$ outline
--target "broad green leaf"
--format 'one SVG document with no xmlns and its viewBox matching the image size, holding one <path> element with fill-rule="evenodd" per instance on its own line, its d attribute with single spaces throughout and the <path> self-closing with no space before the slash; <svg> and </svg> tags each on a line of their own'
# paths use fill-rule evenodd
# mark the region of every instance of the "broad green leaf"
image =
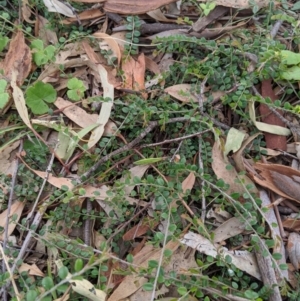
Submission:
<svg viewBox="0 0 300 301">
<path fill-rule="evenodd" d="M 50 290 L 54 285 L 53 279 L 51 277 L 47 276 L 46 277 L 42 279 L 42 283 L 43 287 L 47 290 Z"/>
<path fill-rule="evenodd" d="M 280 73 L 281 78 L 287 80 L 300 80 L 300 67 L 298 66 L 292 66 L 292 67 L 287 69 L 284 71 Z"/>
<path fill-rule="evenodd" d="M 44 48 L 43 41 L 38 39 L 34 40 L 33 40 L 30 46 L 31 49 L 35 49 L 34 48 L 38 50 L 43 50 Z"/>
<path fill-rule="evenodd" d="M 291 65 L 296 65 L 300 63 L 300 53 L 296 53 L 291 51 L 285 50 L 283 50 L 280 52 L 282 57 L 282 61 L 284 64 Z"/>
<path fill-rule="evenodd" d="M 53 103 L 56 99 L 57 95 L 56 91 L 50 84 L 46 84 L 42 82 L 39 81 L 34 85 L 28 88 L 26 92 L 26 98 L 25 96 L 27 106 L 31 109 L 34 114 L 43 114 L 48 112 L 49 108 L 47 104 L 45 102 L 49 103 Z"/>
<path fill-rule="evenodd" d="M 239 150 L 241 146 L 245 136 L 245 133 L 242 132 L 234 128 L 231 128 L 228 133 L 225 145 L 224 155 L 227 156 L 230 151 L 231 151 L 235 152 Z"/>
<path fill-rule="evenodd" d="M 298 2 L 294 3 L 293 8 L 292 6 L 291 10 L 300 10 L 300 1 L 296 1 Z"/>
<path fill-rule="evenodd" d="M 6 46 L 9 40 L 10 39 L 1 35 L 0 36 L 0 51 L 1 53 Z"/>
<path fill-rule="evenodd" d="M 5 92 L 6 86 L 7 86 L 7 82 L 3 79 L 1 79 L 0 82 L 0 109 L 6 108 L 4 107 L 8 104 L 9 100 L 9 94 Z M 0 46 L 1 48 L 1 44 Z"/>
</svg>

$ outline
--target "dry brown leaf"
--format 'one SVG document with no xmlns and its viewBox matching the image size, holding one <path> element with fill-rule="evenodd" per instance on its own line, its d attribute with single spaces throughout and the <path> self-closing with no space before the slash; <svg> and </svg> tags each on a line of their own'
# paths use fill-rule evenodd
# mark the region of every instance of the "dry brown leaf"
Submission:
<svg viewBox="0 0 300 301">
<path fill-rule="evenodd" d="M 284 220 L 283 219 L 282 225 L 283 223 L 283 227 L 290 230 L 299 232 L 300 230 L 300 220 L 295 218 L 288 218 Z"/>
<path fill-rule="evenodd" d="M 58 109 L 62 110 L 63 114 L 65 115 L 71 120 L 82 128 L 85 128 L 92 125 L 97 123 L 98 115 L 96 114 L 90 114 L 72 102 L 65 100 L 62 98 L 58 97 L 54 104 Z M 105 129 L 103 135 L 108 136 L 115 135 L 117 128 L 116 124 L 109 120 L 105 126 Z M 34 123 L 34 120 L 31 121 Z"/>
<path fill-rule="evenodd" d="M 172 23 L 176 23 L 178 21 L 175 19 L 169 19 L 165 17 L 165 16 L 160 9 L 156 9 L 152 11 L 148 11 L 147 14 L 155 20 L 157 21 L 164 22 L 168 23 L 168 22 Z"/>
<path fill-rule="evenodd" d="M 192 190 L 193 187 L 195 183 L 195 179 L 196 179 L 194 174 L 192 171 L 182 183 L 182 188 L 184 193 L 188 190 Z"/>
<path fill-rule="evenodd" d="M 7 175 L 12 174 L 14 169 L 16 166 L 16 162 L 13 157 L 14 156 L 11 156 L 14 150 L 19 146 L 20 142 L 19 140 L 18 140 L 6 147 L 4 150 L 0 151 L 0 173 L 3 174 Z"/>
<path fill-rule="evenodd" d="M 300 171 L 287 166 L 276 164 L 270 164 L 256 163 L 254 166 L 255 169 L 259 171 L 259 175 L 251 175 L 256 183 L 273 191 L 279 195 L 286 198 L 294 200 L 300 203 L 300 184 L 297 180 L 300 176 Z"/>
<path fill-rule="evenodd" d="M 145 58 L 143 53 L 141 53 L 136 60 L 131 57 L 128 58 L 122 65 L 122 70 L 124 71 L 124 75 L 125 81 L 123 84 L 124 88 L 133 90 L 137 91 L 141 91 L 145 89 L 145 84 L 144 80 L 145 76 L 145 68 L 146 70 L 145 63 Z M 146 96 L 145 94 L 144 97 Z"/>
<path fill-rule="evenodd" d="M 229 165 L 228 159 L 224 157 L 223 152 L 221 149 L 220 142 L 216 141 L 213 147 L 212 152 L 212 159 L 213 157 L 212 167 L 218 179 L 221 179 L 231 187 L 225 192 L 229 194 L 234 193 L 239 193 L 241 196 L 246 191 L 244 187 L 250 184 L 255 187 L 249 191 L 258 195 L 258 191 L 253 183 L 247 176 L 243 175 L 238 175 L 234 168 L 229 169 L 225 168 Z M 239 182 L 243 181 L 243 185 Z"/>
<path fill-rule="evenodd" d="M 164 89 L 165 93 L 166 92 L 173 97 L 183 102 L 196 102 L 198 101 L 196 97 L 196 96 L 191 93 L 191 84 L 177 84 L 179 85 L 174 85 Z"/>
<path fill-rule="evenodd" d="M 152 11 L 160 7 L 176 1 L 177 0 L 153 0 L 149 1 L 145 0 L 107 0 L 104 5 L 104 10 L 110 12 L 122 14 L 141 14 L 146 13 L 150 11 Z"/>
<path fill-rule="evenodd" d="M 246 223 L 241 221 L 241 219 L 234 217 L 232 217 L 217 228 L 213 231 L 214 235 L 213 238 L 214 236 L 213 243 L 220 242 L 236 235 L 243 233 L 245 229 Z"/>
<path fill-rule="evenodd" d="M 142 236 L 143 235 L 149 230 L 154 230 L 157 226 L 159 223 L 150 218 L 144 218 L 144 219 L 127 231 L 122 237 L 124 241 L 129 241 Z"/>
<path fill-rule="evenodd" d="M 142 285 L 148 281 L 146 278 L 135 275 L 130 275 L 125 277 L 121 284 L 117 288 L 108 299 L 107 301 L 118 301 L 122 300 L 136 292 Z M 133 263 L 138 265 L 142 268 L 147 268 L 149 260 L 156 260 L 158 261 L 161 255 L 162 249 L 153 249 L 148 247 L 150 246 L 145 246 L 134 258 Z M 181 244 L 177 241 L 173 241 L 169 241 L 165 247 L 165 249 L 169 249 L 173 252 L 175 252 Z"/>
<path fill-rule="evenodd" d="M 14 222 L 12 222 L 10 221 L 8 227 L 7 234 L 8 238 L 14 230 L 21 216 L 23 209 L 25 205 L 25 202 L 24 202 L 17 201 L 13 203 L 10 209 L 10 213 L 9 218 L 10 220 L 12 216 L 14 216 Z M 6 225 L 6 221 L 8 217 L 8 209 L 7 209 L 1 213 L 0 216 L 0 227 L 4 228 L 5 230 Z M 5 232 L 4 231 L 0 233 L 0 240 L 3 241 Z"/>
<path fill-rule="evenodd" d="M 44 277 L 45 275 L 37 266 L 36 264 L 31 264 L 31 265 L 26 263 L 22 263 L 20 267 L 18 269 L 19 273 L 23 272 L 27 272 L 32 276 L 37 276 Z"/>
<path fill-rule="evenodd" d="M 93 8 L 95 9 L 90 9 L 86 10 L 81 13 L 76 16 L 78 17 L 68 18 L 62 21 L 63 24 L 70 24 L 74 22 L 77 22 L 78 19 L 82 21 L 87 20 L 95 19 L 100 17 L 104 16 L 104 13 L 100 10 L 97 8 Z"/>
<path fill-rule="evenodd" d="M 291 262 L 297 271 L 298 269 L 299 271 L 300 257 L 300 235 L 296 233 L 290 233 L 288 240 L 287 247 L 287 251 Z"/>
<path fill-rule="evenodd" d="M 96 32 L 92 35 L 98 39 L 101 39 L 105 41 L 105 43 L 101 42 L 99 43 L 100 49 L 108 49 L 104 48 L 106 43 L 107 44 L 109 48 L 113 53 L 113 57 L 117 57 L 118 62 L 118 66 L 120 64 L 121 60 L 121 52 L 119 46 L 119 45 L 115 39 L 109 35 L 105 34 L 107 33 L 100 32 Z"/>
<path fill-rule="evenodd" d="M 51 174 L 50 174 L 47 180 L 47 182 L 56 187 L 60 189 L 63 187 L 61 186 L 67 186 L 71 191 L 74 187 L 74 185 L 72 183 L 72 179 L 68 178 L 60 178 L 56 177 Z M 34 173 L 43 179 L 45 179 L 46 178 L 48 174 L 46 172 L 42 171 L 35 170 L 31 169 Z"/>
<path fill-rule="evenodd" d="M 28 0 L 23 0 L 22 2 L 22 6 L 21 10 L 22 12 L 22 16 L 26 22 L 29 22 L 27 23 L 31 24 L 35 23 L 35 21 L 30 19 L 30 18 L 33 13 L 30 8 L 30 6 L 28 2 Z"/>
<path fill-rule="evenodd" d="M 13 71 L 17 70 L 17 76 L 15 80 L 18 86 L 22 85 L 29 74 L 31 69 L 32 59 L 30 48 L 26 45 L 23 33 L 20 29 L 12 40 L 11 40 L 8 51 L 5 57 L 3 64 L 4 74 L 7 78 L 11 80 Z"/>
<path fill-rule="evenodd" d="M 58 43 L 58 39 L 56 33 L 53 31 L 49 29 L 49 21 L 43 17 L 39 15 L 38 16 L 35 25 L 36 36 L 43 40 L 44 44 L 47 45 L 51 44 L 55 45 Z"/>
</svg>

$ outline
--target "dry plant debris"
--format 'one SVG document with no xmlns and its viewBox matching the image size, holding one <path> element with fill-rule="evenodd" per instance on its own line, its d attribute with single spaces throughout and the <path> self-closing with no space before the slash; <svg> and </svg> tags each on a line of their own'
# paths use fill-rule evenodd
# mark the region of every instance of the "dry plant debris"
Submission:
<svg viewBox="0 0 300 301">
<path fill-rule="evenodd" d="M 195 1 L 77 0 L 66 3 L 59 0 L 45 0 L 34 3 L 23 1 L 21 5 L 9 1 L 1 13 L 0 54 L 0 198 L 0 255 L 1 261 L 0 288 L 1 300 L 110 300 L 158 300 L 299 300 L 300 225 L 299 214 L 300 209 L 299 84 L 300 77 L 299 22 L 300 1 L 284 0 Z"/>
</svg>

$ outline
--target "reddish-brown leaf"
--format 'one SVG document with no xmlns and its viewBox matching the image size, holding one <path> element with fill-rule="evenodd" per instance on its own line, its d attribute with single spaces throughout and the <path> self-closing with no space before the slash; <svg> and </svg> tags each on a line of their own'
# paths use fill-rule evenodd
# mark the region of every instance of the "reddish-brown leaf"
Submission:
<svg viewBox="0 0 300 301">
<path fill-rule="evenodd" d="M 264 133 L 264 134 L 266 142 L 268 148 L 273 149 L 277 148 L 282 150 L 286 150 L 287 146 L 286 137 L 281 135 L 277 135 L 265 132 Z M 270 110 L 268 106 L 264 104 L 260 104 L 259 110 L 261 115 L 262 121 L 265 123 L 285 127 L 285 125 L 282 120 L 281 120 Z M 274 102 L 277 98 L 272 88 L 271 80 L 267 80 L 262 81 L 262 96 L 264 97 L 268 97 Z"/>
</svg>

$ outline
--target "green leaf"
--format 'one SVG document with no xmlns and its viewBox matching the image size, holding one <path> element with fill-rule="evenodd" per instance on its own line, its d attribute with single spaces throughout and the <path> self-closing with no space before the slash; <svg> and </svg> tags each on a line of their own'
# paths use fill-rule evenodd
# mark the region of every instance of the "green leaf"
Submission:
<svg viewBox="0 0 300 301">
<path fill-rule="evenodd" d="M 46 84 L 42 82 L 37 82 L 36 84 L 32 86 L 27 89 L 25 99 L 28 106 L 32 111 L 35 114 L 43 114 L 48 112 L 49 108 L 47 104 L 45 102 L 49 103 L 53 103 L 56 99 L 57 95 L 56 91 L 50 84 Z"/>
<path fill-rule="evenodd" d="M 187 290 L 186 287 L 179 287 L 177 290 L 180 295 L 183 296 L 187 294 Z"/>
<path fill-rule="evenodd" d="M 68 275 L 69 272 L 67 267 L 64 266 L 60 268 L 58 272 L 58 276 L 62 279 L 65 279 Z"/>
<path fill-rule="evenodd" d="M 251 290 L 246 290 L 244 293 L 245 297 L 246 297 L 252 300 L 253 299 L 255 299 L 259 297 L 259 295 L 255 292 Z"/>
<path fill-rule="evenodd" d="M 146 291 L 152 291 L 153 289 L 153 284 L 151 283 L 147 283 L 143 284 L 143 289 Z"/>
<path fill-rule="evenodd" d="M 26 301 L 35 301 L 35 299 L 36 299 L 38 295 L 37 291 L 33 290 L 29 290 L 26 294 Z"/>
<path fill-rule="evenodd" d="M 282 57 L 282 61 L 284 64 L 291 65 L 298 65 L 300 62 L 300 53 L 296 53 L 288 50 L 283 50 L 280 52 Z"/>
<path fill-rule="evenodd" d="M 284 71 L 281 72 L 280 75 L 282 79 L 289 80 L 300 80 L 300 67 L 298 66 L 294 66 L 290 68 L 289 68 Z"/>
<path fill-rule="evenodd" d="M 298 2 L 294 3 L 293 8 L 292 6 L 291 10 L 299 10 L 300 8 L 300 1 L 296 1 Z"/>
<path fill-rule="evenodd" d="M 226 141 L 224 155 L 227 156 L 230 151 L 231 151 L 235 152 L 239 150 L 241 146 L 245 136 L 245 133 L 242 132 L 234 128 L 230 128 L 229 132 L 228 132 Z"/>
<path fill-rule="evenodd" d="M 288 270 L 288 265 L 286 264 L 280 264 L 279 267 L 281 270 Z"/>
<path fill-rule="evenodd" d="M 52 278 L 48 276 L 46 276 L 46 277 L 42 279 L 42 285 L 46 290 L 50 290 L 54 285 Z"/>
<path fill-rule="evenodd" d="M 5 92 L 6 86 L 7 86 L 7 82 L 3 79 L 1 79 L 0 82 L 0 109 L 1 109 L 5 108 L 9 101 L 9 94 Z"/>
<path fill-rule="evenodd" d="M 77 258 L 75 262 L 74 267 L 75 272 L 78 272 L 82 270 L 83 266 L 83 260 L 81 258 Z"/>
<path fill-rule="evenodd" d="M 156 163 L 161 161 L 165 159 L 162 157 L 160 158 L 148 158 L 139 160 L 134 162 L 135 165 L 146 165 Z"/>
<path fill-rule="evenodd" d="M 6 46 L 9 40 L 9 38 L 7 37 L 3 37 L 5 36 L 0 35 L 0 51 L 1 53 Z"/>
<path fill-rule="evenodd" d="M 282 254 L 280 253 L 275 253 L 272 255 L 275 260 L 280 260 L 282 258 Z"/>
<path fill-rule="evenodd" d="M 84 95 L 84 93 L 86 89 L 83 82 L 82 81 L 77 79 L 78 78 L 73 78 L 69 80 L 67 85 L 68 89 L 70 89 L 67 93 L 68 97 L 72 100 L 75 101 L 79 101 Z"/>
<path fill-rule="evenodd" d="M 43 50 L 44 49 L 44 45 L 42 40 L 37 39 L 33 41 L 32 42 L 30 46 L 31 49 Z"/>
</svg>

